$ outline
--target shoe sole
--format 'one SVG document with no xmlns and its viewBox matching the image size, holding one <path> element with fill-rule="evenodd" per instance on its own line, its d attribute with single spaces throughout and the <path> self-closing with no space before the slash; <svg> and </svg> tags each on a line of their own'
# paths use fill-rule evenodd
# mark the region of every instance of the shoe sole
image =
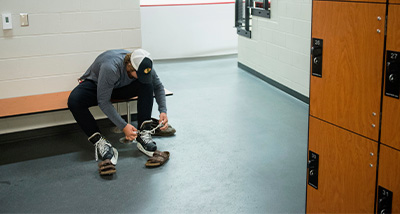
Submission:
<svg viewBox="0 0 400 214">
<path fill-rule="evenodd" d="M 145 150 L 143 146 L 138 142 L 137 143 L 137 147 L 139 150 L 140 151 L 146 155 L 150 157 L 152 157 L 154 152 Z"/>
<path fill-rule="evenodd" d="M 102 175 L 111 175 L 116 173 L 116 170 L 115 165 L 112 164 L 110 159 L 107 159 L 103 161 L 98 164 L 99 170 L 99 174 Z"/>
<path fill-rule="evenodd" d="M 103 171 L 99 173 L 99 174 L 103 176 L 104 175 L 112 175 L 116 173 L 116 172 L 115 168 L 114 170 L 112 170 L 104 172 Z"/>
</svg>

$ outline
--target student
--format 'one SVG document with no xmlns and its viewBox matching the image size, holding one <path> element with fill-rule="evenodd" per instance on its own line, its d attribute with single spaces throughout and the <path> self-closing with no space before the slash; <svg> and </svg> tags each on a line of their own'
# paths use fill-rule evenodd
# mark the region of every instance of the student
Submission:
<svg viewBox="0 0 400 214">
<path fill-rule="evenodd" d="M 112 174 L 116 171 L 114 166 L 117 164 L 118 156 L 118 152 L 106 138 L 101 133 L 92 114 L 89 112 L 89 107 L 98 105 L 104 113 L 117 127 L 123 131 L 127 140 L 132 140 L 136 139 L 138 149 L 147 155 L 152 156 L 157 147 L 151 136 L 152 122 L 151 118 L 154 96 L 158 105 L 158 109 L 160 113 L 158 122 L 164 125 L 159 129 L 164 130 L 168 128 L 168 120 L 164 86 L 163 85 L 152 66 L 153 63 L 149 53 L 142 49 L 138 49 L 131 52 L 124 50 L 109 50 L 99 55 L 79 80 L 79 84 L 71 93 L 68 100 L 68 106 L 78 124 L 88 137 L 89 142 L 93 143 L 95 147 L 96 162 L 100 154 L 103 165 L 109 165 L 108 174 Z M 127 123 L 118 113 L 111 103 L 111 99 L 127 99 L 138 95 L 137 108 L 137 115 L 139 131 L 132 125 Z"/>
</svg>

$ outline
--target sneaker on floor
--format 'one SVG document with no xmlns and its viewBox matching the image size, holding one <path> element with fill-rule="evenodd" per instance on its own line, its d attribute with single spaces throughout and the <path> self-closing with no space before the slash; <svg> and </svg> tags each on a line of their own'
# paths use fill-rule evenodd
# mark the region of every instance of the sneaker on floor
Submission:
<svg viewBox="0 0 400 214">
<path fill-rule="evenodd" d="M 97 132 L 91 136 L 88 140 L 95 145 L 95 157 L 97 162 L 99 154 L 100 156 L 103 161 L 109 159 L 113 165 L 116 165 L 117 163 L 118 157 L 118 153 L 117 149 L 114 148 L 108 140 L 103 137 L 100 133 Z"/>
<path fill-rule="evenodd" d="M 168 128 L 165 130 L 160 130 L 160 128 L 157 128 L 154 133 L 154 134 L 151 135 L 156 136 L 172 136 L 174 135 L 176 131 L 172 126 L 168 124 Z M 152 128 L 156 128 L 158 126 L 159 122 L 157 119 L 153 118 L 152 119 Z"/>
<path fill-rule="evenodd" d="M 147 120 L 149 121 L 144 121 L 141 126 L 140 129 L 139 133 L 136 139 L 137 143 L 137 148 L 142 152 L 148 156 L 151 157 L 153 156 L 154 151 L 158 150 L 157 149 L 156 143 L 153 140 L 151 136 L 152 124 L 152 120 Z"/>
</svg>

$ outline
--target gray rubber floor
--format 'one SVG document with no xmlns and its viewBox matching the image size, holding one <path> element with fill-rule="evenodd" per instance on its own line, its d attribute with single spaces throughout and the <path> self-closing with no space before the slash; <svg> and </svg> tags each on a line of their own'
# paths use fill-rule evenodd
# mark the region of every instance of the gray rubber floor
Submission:
<svg viewBox="0 0 400 214">
<path fill-rule="evenodd" d="M 0 213 L 301 213 L 305 212 L 307 139 L 308 121 L 308 105 L 271 86 L 237 67 L 237 57 L 231 56 L 185 60 L 160 61 L 155 63 L 155 68 L 166 88 L 174 92 L 173 96 L 167 98 L 169 122 L 178 131 L 174 137 L 154 138 L 160 150 L 168 150 L 171 154 L 171 158 L 166 164 L 158 168 L 148 169 L 144 165 L 148 158 L 136 149 L 136 144 L 127 145 L 119 144 L 118 139 L 123 135 L 111 133 L 111 123 L 102 126 L 103 132 L 119 151 L 117 174 L 111 177 L 99 177 L 97 170 L 97 164 L 94 159 L 94 149 L 83 133 L 75 129 L 62 134 L 46 135 L 0 145 Z M 154 110 L 154 118 L 159 115 Z"/>
</svg>

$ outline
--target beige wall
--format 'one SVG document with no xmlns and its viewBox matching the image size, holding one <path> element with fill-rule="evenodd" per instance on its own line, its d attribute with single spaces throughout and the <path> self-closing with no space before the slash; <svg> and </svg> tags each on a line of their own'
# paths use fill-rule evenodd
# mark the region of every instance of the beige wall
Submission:
<svg viewBox="0 0 400 214">
<path fill-rule="evenodd" d="M 239 35 L 238 52 L 238 58 L 239 62 L 255 70 L 259 73 L 307 97 L 309 96 L 310 47 L 311 37 L 311 17 L 312 7 L 311 0 L 271 0 L 271 19 L 253 16 L 251 30 L 252 38 L 249 39 Z"/>
<path fill-rule="evenodd" d="M 142 46 L 140 11 L 139 0 L 14 0 L 0 0 L 0 14 L 12 13 L 13 30 L 4 30 L 0 21 L 0 98 L 6 98 L 71 90 L 77 85 L 76 79 L 84 72 L 98 54 L 105 50 L 112 49 L 134 49 Z M 22 120 L 26 127 L 33 128 L 49 126 L 55 124 L 73 122 L 68 111 L 56 113 L 62 115 L 54 116 L 50 114 L 33 115 L 26 117 L 0 119 L 0 133 L 4 133 L 24 129 L 18 121 Z M 28 13 L 29 19 L 29 26 L 21 27 L 19 13 Z"/>
</svg>

